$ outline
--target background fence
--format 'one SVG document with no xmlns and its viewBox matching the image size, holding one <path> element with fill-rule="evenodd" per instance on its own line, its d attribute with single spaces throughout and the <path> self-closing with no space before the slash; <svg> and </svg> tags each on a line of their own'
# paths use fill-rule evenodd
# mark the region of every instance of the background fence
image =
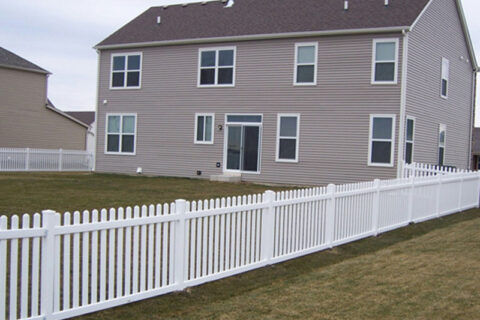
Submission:
<svg viewBox="0 0 480 320">
<path fill-rule="evenodd" d="M 18 148 L 0 148 L 0 171 L 91 171 L 93 167 L 93 155 L 90 153 L 85 151 L 71 150 L 64 150 L 60 149 L 56 150 L 44 149 Z"/>
<path fill-rule="evenodd" d="M 473 172 L 469 170 L 464 170 L 452 167 L 444 167 L 436 165 L 417 163 L 406 164 L 404 161 L 402 171 L 402 178 L 407 178 L 411 176 L 420 177 L 424 176 L 428 176 L 443 175 L 453 173 L 462 173 Z"/>
<path fill-rule="evenodd" d="M 38 214 L 0 218 L 0 319 L 62 319 L 96 311 L 179 290 L 315 252 L 398 228 L 409 224 L 476 207 L 479 203 L 480 173 L 451 173 L 451 174 L 372 182 L 281 192 L 268 191 L 263 194 L 192 202 L 179 200 L 171 204 L 58 214 L 51 210 Z"/>
</svg>

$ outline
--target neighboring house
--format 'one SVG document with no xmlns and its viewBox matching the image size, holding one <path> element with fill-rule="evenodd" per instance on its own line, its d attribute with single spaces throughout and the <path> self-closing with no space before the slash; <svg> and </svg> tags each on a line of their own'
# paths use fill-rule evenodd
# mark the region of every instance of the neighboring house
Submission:
<svg viewBox="0 0 480 320">
<path fill-rule="evenodd" d="M 93 154 L 95 154 L 96 131 L 96 115 L 94 111 L 69 111 L 65 113 L 78 120 L 88 125 L 89 127 L 87 134 L 86 150 Z"/>
<path fill-rule="evenodd" d="M 449 165 L 464 168 L 469 166 L 474 91 L 477 66 L 460 1 L 450 0 L 359 0 L 351 1 L 329 0 L 238 0 L 227 4 L 221 1 L 151 8 L 97 45 L 99 56 L 98 118 L 97 171 L 106 172 L 135 173 L 140 166 L 146 174 L 187 177 L 241 174 L 244 181 L 311 185 L 350 182 L 398 176 L 402 160 Z"/>
<path fill-rule="evenodd" d="M 472 140 L 472 161 L 471 168 L 474 170 L 480 170 L 480 128 L 475 128 L 473 129 Z"/>
<path fill-rule="evenodd" d="M 47 97 L 47 89 L 49 72 L 9 51 L 0 47 L 0 148 L 28 148 L 85 150 L 88 125 L 68 115 L 55 107 Z"/>
</svg>

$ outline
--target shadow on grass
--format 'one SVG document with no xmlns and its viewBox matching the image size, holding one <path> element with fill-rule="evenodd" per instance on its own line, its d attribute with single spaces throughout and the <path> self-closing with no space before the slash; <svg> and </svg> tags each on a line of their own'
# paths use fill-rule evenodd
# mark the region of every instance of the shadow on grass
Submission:
<svg viewBox="0 0 480 320">
<path fill-rule="evenodd" d="M 84 316 L 80 319 L 149 319 L 153 315 L 163 318 L 193 317 L 196 309 L 212 303 L 217 303 L 259 288 L 271 285 L 276 282 L 286 282 L 301 275 L 310 273 L 314 270 L 337 264 L 346 260 L 374 253 L 391 246 L 426 234 L 432 231 L 450 227 L 456 224 L 480 218 L 480 209 L 475 209 L 410 226 L 362 240 L 300 258 L 256 270 L 232 277 L 190 288 L 185 291 L 162 296 Z"/>
</svg>

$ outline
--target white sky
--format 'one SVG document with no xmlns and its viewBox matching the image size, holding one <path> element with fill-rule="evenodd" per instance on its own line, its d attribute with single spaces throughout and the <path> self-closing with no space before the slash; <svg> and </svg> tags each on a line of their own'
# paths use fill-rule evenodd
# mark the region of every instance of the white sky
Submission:
<svg viewBox="0 0 480 320">
<path fill-rule="evenodd" d="M 187 0 L 87 0 L 78 1 L 57 0 L 0 0 L 0 46 L 15 53 L 47 70 L 53 73 L 49 79 L 49 97 L 58 108 L 65 110 L 95 110 L 97 68 L 97 54 L 92 47 L 99 42 L 150 7 L 178 3 L 195 2 Z M 480 53 L 480 0 L 462 0 L 463 5 L 477 57 Z"/>
</svg>

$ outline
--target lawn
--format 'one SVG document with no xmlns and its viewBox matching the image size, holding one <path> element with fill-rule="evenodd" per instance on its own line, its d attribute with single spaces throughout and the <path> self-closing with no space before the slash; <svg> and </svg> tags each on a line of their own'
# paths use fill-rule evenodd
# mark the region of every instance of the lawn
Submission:
<svg viewBox="0 0 480 320">
<path fill-rule="evenodd" d="M 473 210 L 450 216 L 405 228 L 323 252 L 204 285 L 188 289 L 184 292 L 172 294 L 84 316 L 81 319 L 298 319 L 478 319 L 480 312 L 480 210 Z"/>
<path fill-rule="evenodd" d="M 211 182 L 206 180 L 154 177 L 83 173 L 0 173 L 0 215 L 7 215 L 39 212 L 45 209 L 51 209 L 62 213 L 66 211 L 99 209 L 123 206 L 144 205 L 172 202 L 181 197 L 187 200 L 196 200 L 238 195 L 261 193 L 268 189 L 278 190 L 282 189 L 244 183 L 234 184 Z"/>
</svg>

